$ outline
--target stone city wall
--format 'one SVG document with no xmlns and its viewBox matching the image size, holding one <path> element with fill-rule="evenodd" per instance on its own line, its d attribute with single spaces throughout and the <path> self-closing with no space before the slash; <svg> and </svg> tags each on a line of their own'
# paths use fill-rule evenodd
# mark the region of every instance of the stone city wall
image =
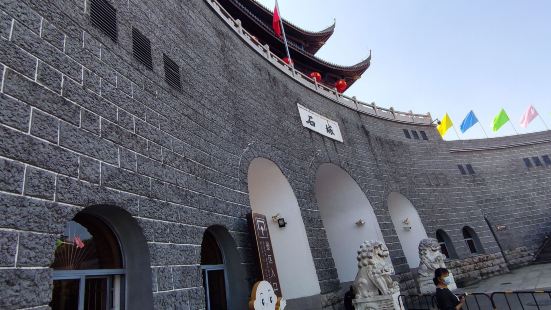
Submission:
<svg viewBox="0 0 551 310">
<path fill-rule="evenodd" d="M 503 253 L 504 257 L 508 260 L 506 262 L 510 269 L 512 269 L 520 267 L 525 266 L 533 262 L 535 258 L 534 254 L 538 247 L 531 246 L 533 247 L 522 247 L 516 248 L 512 250 L 504 250 Z"/>
<path fill-rule="evenodd" d="M 430 237 L 440 228 L 446 230 L 469 271 L 464 278 L 491 274 L 497 263 L 470 258 L 460 232 L 466 224 L 477 232 L 487 257 L 498 257 L 501 250 L 483 216 L 506 226 L 512 240 L 502 247 L 511 250 L 539 241 L 549 230 L 549 167 L 523 171 L 521 157 L 551 153 L 549 140 L 536 145 L 477 152 L 450 152 L 456 144 L 442 141 L 433 127 L 390 121 L 352 111 L 294 82 L 243 43 L 203 0 L 177 1 L 113 0 L 118 19 L 118 42 L 114 42 L 90 24 L 86 0 L 0 1 L 0 213 L 0 289 L 0 308 L 46 308 L 52 296 L 51 264 L 57 238 L 68 221 L 83 208 L 96 205 L 113 205 L 124 209 L 138 221 L 147 240 L 152 271 L 153 306 L 144 305 L 144 309 L 205 308 L 199 265 L 202 234 L 208 226 L 221 225 L 228 229 L 236 241 L 250 286 L 258 274 L 246 221 L 250 206 L 246 177 L 249 162 L 262 156 L 276 163 L 288 179 L 299 203 L 323 297 L 328 302 L 341 287 L 313 190 L 318 165 L 331 162 L 348 172 L 366 195 L 374 209 L 397 273 L 407 275 L 410 271 L 388 211 L 387 198 L 392 191 L 405 195 L 416 208 Z M 339 123 L 345 143 L 324 138 L 302 127 L 297 110 L 297 102 Z M 152 41 L 153 70 L 149 70 L 132 57 L 131 27 L 136 27 Z M 181 67 L 183 91 L 173 90 L 163 79 L 162 54 L 167 54 Z M 472 162 L 478 174 L 474 176 L 460 176 L 456 164 Z M 428 140 L 405 138 L 403 130 L 425 131 Z M 530 141 L 540 136 L 534 134 L 521 137 Z M 549 139 L 549 132 L 540 135 Z"/>
<path fill-rule="evenodd" d="M 508 266 L 500 252 L 495 254 L 483 254 L 474 256 L 460 260 L 454 260 L 446 261 L 446 265 L 451 271 L 458 286 L 458 287 L 462 287 L 470 285 L 487 278 L 497 275 L 509 272 Z"/>
<path fill-rule="evenodd" d="M 471 194 L 471 198 L 466 198 L 465 202 L 475 205 L 480 209 L 493 231 L 510 267 L 514 268 L 529 262 L 529 258 L 543 242 L 546 235 L 551 234 L 551 200 L 549 199 L 551 182 L 551 166 L 543 161 L 543 156 L 551 156 L 551 132 L 547 131 L 538 133 L 508 137 L 467 141 L 455 141 L 446 143 L 457 164 L 472 164 L 475 174 L 461 176 L 464 186 L 464 192 Z M 526 166 L 524 159 L 528 159 L 531 163 L 531 167 Z M 541 165 L 536 165 L 535 159 L 539 159 Z"/>
</svg>

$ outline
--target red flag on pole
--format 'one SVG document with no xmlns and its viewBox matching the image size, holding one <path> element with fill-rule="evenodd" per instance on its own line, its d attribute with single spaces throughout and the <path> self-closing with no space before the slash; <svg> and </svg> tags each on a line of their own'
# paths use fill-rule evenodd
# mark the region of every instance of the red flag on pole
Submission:
<svg viewBox="0 0 551 310">
<path fill-rule="evenodd" d="M 77 248 L 81 249 L 85 247 L 84 243 L 83 242 L 79 236 L 75 236 L 74 239 L 74 243 Z"/>
<path fill-rule="evenodd" d="M 273 25 L 274 32 L 278 38 L 284 37 L 283 38 L 285 44 L 285 48 L 287 55 L 285 63 L 293 67 L 293 63 L 290 55 L 287 41 L 285 33 L 285 30 L 280 16 L 279 11 L 278 1 L 276 0 L 275 5 L 273 17 Z"/>
<path fill-rule="evenodd" d="M 273 25 L 272 23 L 273 29 L 277 37 L 281 37 L 282 36 L 281 23 L 277 1 L 276 2 L 273 15 Z"/>
</svg>

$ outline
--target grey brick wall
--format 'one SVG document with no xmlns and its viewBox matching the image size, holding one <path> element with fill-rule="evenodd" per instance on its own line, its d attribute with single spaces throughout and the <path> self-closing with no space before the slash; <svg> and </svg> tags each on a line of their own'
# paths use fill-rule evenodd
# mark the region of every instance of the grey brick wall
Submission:
<svg viewBox="0 0 551 310">
<path fill-rule="evenodd" d="M 470 203 L 478 207 L 493 227 L 497 238 L 509 264 L 515 266 L 520 264 L 516 261 L 520 255 L 513 250 L 523 248 L 522 252 L 524 256 L 535 251 L 542 243 L 545 236 L 551 232 L 551 203 L 550 196 L 551 166 L 544 165 L 527 168 L 524 163 L 523 158 L 540 157 L 551 154 L 551 134 L 549 131 L 539 133 L 502 138 L 468 141 L 459 141 L 447 144 L 457 163 L 471 163 L 476 173 L 476 175 L 462 176 L 466 189 L 472 196 Z M 498 230 L 497 226 L 506 227 L 502 230 Z"/>
<path fill-rule="evenodd" d="M 339 281 L 314 195 L 315 174 L 320 164 L 330 162 L 342 167 L 356 180 L 373 206 L 396 269 L 406 288 L 413 282 L 388 211 L 387 198 L 392 191 L 400 192 L 416 206 L 429 236 L 442 227 L 450 235 L 462 262 L 471 258 L 460 233 L 466 224 L 476 231 L 487 255 L 500 253 L 499 245 L 512 254 L 517 247 L 528 247 L 532 251 L 550 231 L 550 168 L 522 169 L 522 157 L 551 153 L 550 133 L 477 141 L 443 142 L 432 127 L 399 123 L 356 113 L 300 86 L 248 48 L 202 0 L 179 1 L 113 0 L 119 18 L 119 43 L 114 43 L 90 24 L 85 0 L 0 1 L 0 213 L 0 308 L 46 307 L 51 297 L 51 269 L 56 235 L 62 232 L 65 223 L 84 207 L 106 203 L 126 209 L 139 223 L 149 244 L 155 309 L 182 308 L 199 309 L 203 307 L 202 282 L 198 269 L 202 232 L 213 224 L 224 225 L 235 238 L 251 283 L 257 275 L 245 217 L 250 210 L 247 186 L 247 164 L 259 155 L 275 162 L 286 175 L 298 199 L 323 295 L 339 290 Z M 301 127 L 296 102 L 339 122 L 345 143 L 336 143 Z M 136 27 L 152 41 L 154 71 L 148 70 L 131 57 L 131 26 Z M 164 82 L 161 54 L 166 53 L 181 67 L 183 87 L 182 93 L 171 88 Z M 429 141 L 405 139 L 402 129 L 427 131 Z M 473 176 L 461 176 L 456 165 L 471 163 L 477 173 Z M 498 233 L 499 246 L 483 216 L 494 225 L 506 225 L 508 230 Z M 500 149 L 468 150 L 483 145 L 508 145 Z M 546 141 L 524 146 L 519 141 Z"/>
</svg>

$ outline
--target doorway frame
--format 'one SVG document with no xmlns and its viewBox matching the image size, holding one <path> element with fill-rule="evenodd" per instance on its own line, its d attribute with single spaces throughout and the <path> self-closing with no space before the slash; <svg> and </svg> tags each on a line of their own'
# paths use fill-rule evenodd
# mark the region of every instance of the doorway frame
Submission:
<svg viewBox="0 0 551 310">
<path fill-rule="evenodd" d="M 85 289 L 86 279 L 93 278 L 113 278 L 113 287 L 111 287 L 111 281 L 108 281 L 107 292 L 110 292 L 111 288 L 115 288 L 113 295 L 113 309 L 125 309 L 125 298 L 120 298 L 126 296 L 124 289 L 125 273 L 126 275 L 125 269 L 87 269 L 82 270 L 58 270 L 52 272 L 52 281 L 69 280 L 79 280 L 79 293 L 78 310 L 84 310 Z M 114 303 L 118 300 L 118 304 Z M 108 301 L 112 301 L 109 298 Z"/>
<path fill-rule="evenodd" d="M 225 259 L 224 254 L 221 250 L 223 256 L 224 264 L 210 265 L 201 265 L 202 274 L 205 278 L 205 286 L 206 306 L 206 310 L 211 310 L 210 305 L 210 296 L 209 283 L 208 278 L 209 280 L 208 273 L 210 271 L 218 271 L 222 270 L 224 273 L 224 287 L 227 307 L 231 306 L 231 297 L 228 293 L 228 278 L 226 269 L 225 264 Z M 203 275 L 203 271 L 205 271 L 204 273 Z M 217 242 L 218 244 L 218 239 Z"/>
<path fill-rule="evenodd" d="M 227 262 L 228 264 L 227 256 L 217 234 L 214 230 L 214 226 L 206 229 L 204 234 L 210 234 L 215 241 L 219 251 L 220 251 L 222 258 L 222 264 L 210 265 L 200 265 L 201 269 L 201 274 L 203 277 L 203 271 L 205 271 L 205 288 L 206 306 L 206 310 L 210 310 L 210 298 L 208 278 L 208 272 L 211 271 L 223 270 L 224 274 L 224 287 L 226 299 L 226 306 L 229 310 L 232 305 L 232 297 L 229 290 L 229 280 L 227 268 Z"/>
</svg>

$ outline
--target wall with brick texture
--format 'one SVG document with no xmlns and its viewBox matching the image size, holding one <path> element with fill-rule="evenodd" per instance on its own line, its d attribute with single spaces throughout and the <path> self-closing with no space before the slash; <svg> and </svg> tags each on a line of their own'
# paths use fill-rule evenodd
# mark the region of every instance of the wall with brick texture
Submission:
<svg viewBox="0 0 551 310">
<path fill-rule="evenodd" d="M 446 267 L 450 269 L 459 288 L 460 287 L 464 287 L 495 275 L 506 273 L 508 269 L 507 265 L 501 253 L 497 253 L 493 254 L 483 254 L 470 257 L 463 260 L 454 260 L 446 262 Z"/>
<path fill-rule="evenodd" d="M 465 190 L 472 195 L 466 202 L 477 206 L 492 227 L 508 265 L 513 268 L 529 263 L 533 254 L 542 243 L 546 235 L 551 234 L 551 203 L 550 196 L 551 166 L 544 164 L 541 156 L 550 155 L 551 132 L 545 132 L 501 138 L 487 139 L 468 141 L 455 141 L 447 144 L 457 164 L 471 164 L 476 173 L 472 175 L 461 176 L 465 185 Z M 539 157 L 542 162 L 542 166 L 526 167 L 523 158 L 529 158 L 533 162 L 532 157 Z"/>
<path fill-rule="evenodd" d="M 373 206 L 396 270 L 406 289 L 412 279 L 387 208 L 387 197 L 395 190 L 408 198 L 416 208 L 430 237 L 441 227 L 449 234 L 462 261 L 470 257 L 460 231 L 467 224 L 477 232 L 486 255 L 501 256 L 500 247 L 509 252 L 524 246 L 533 251 L 550 231 L 550 167 L 523 169 L 522 157 L 551 153 L 551 132 L 479 141 L 443 142 L 433 127 L 395 122 L 360 114 L 335 103 L 299 85 L 249 48 L 202 0 L 177 1 L 113 0 L 119 20 L 117 44 L 91 25 L 86 0 L 9 0 L 0 2 L 0 214 L 0 308 L 17 309 L 27 308 L 46 309 L 52 295 L 51 269 L 56 238 L 63 230 L 65 223 L 85 207 L 107 204 L 125 209 L 138 221 L 149 244 L 154 305 L 144 305 L 144 309 L 204 309 L 202 282 L 198 269 L 202 232 L 211 225 L 224 225 L 236 240 L 251 285 L 258 273 L 249 239 L 246 216 L 250 210 L 246 177 L 248 165 L 255 157 L 266 157 L 277 164 L 290 182 L 300 206 L 324 301 L 333 304 L 340 285 L 314 194 L 315 177 L 318 165 L 330 162 L 342 167 L 354 178 Z M 297 110 L 297 102 L 340 123 L 344 144 L 329 140 L 302 127 Z M 153 71 L 147 69 L 131 56 L 131 27 L 136 27 L 152 41 Z M 178 92 L 165 83 L 161 54 L 165 53 L 181 67 L 183 90 Z M 402 129 L 427 131 L 429 141 L 406 139 Z M 455 165 L 471 163 L 477 174 L 463 177 Z M 493 225 L 507 225 L 507 230 L 496 232 L 499 245 L 484 217 Z M 474 269 L 487 270 L 487 265 L 473 263 Z M 490 145 L 496 148 L 472 150 Z"/>
</svg>

